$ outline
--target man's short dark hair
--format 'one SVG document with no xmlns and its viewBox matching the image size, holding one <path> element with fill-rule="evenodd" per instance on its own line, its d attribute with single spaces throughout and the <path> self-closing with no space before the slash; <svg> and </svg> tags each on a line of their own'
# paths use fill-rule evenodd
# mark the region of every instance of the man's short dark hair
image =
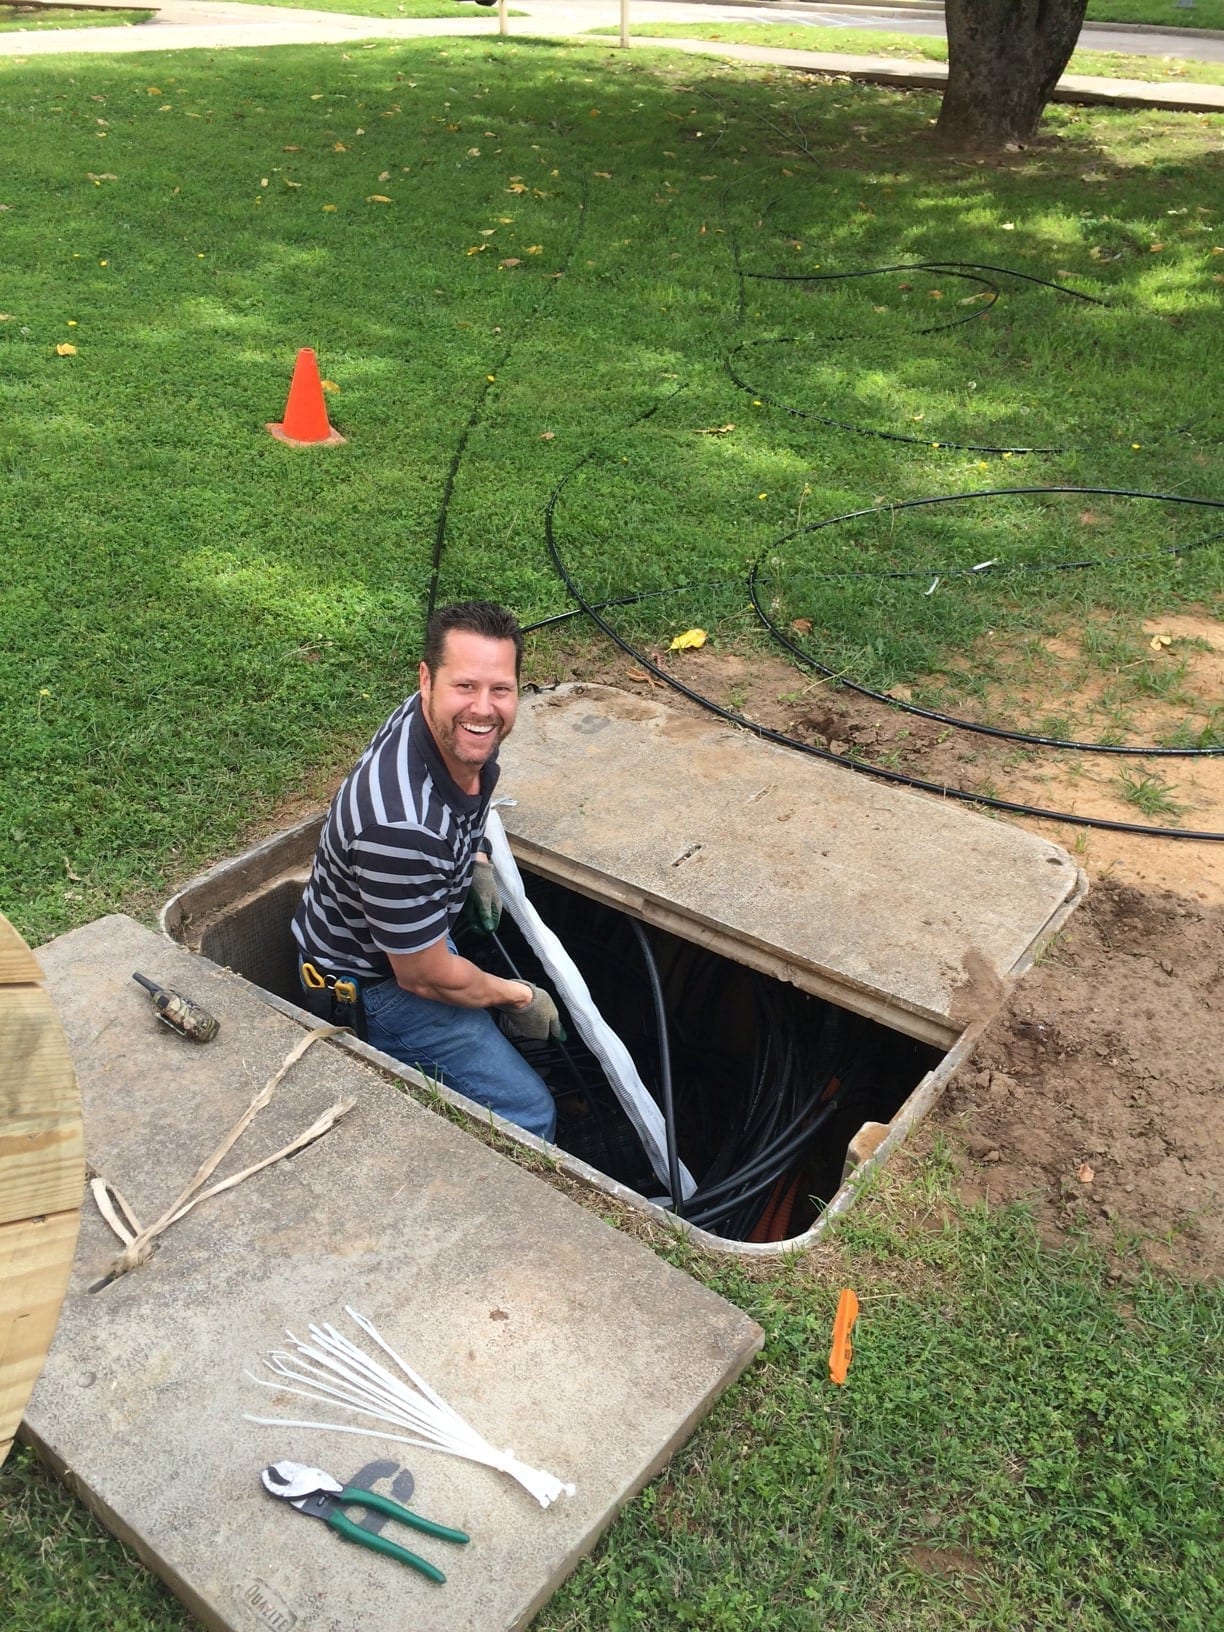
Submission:
<svg viewBox="0 0 1224 1632">
<path fill-rule="evenodd" d="M 514 644 L 516 680 L 520 676 L 523 646 L 522 632 L 513 614 L 498 604 L 485 601 L 469 601 L 438 608 L 429 619 L 424 643 L 423 660 L 431 677 L 435 676 L 443 657 L 446 638 L 452 630 L 468 632 L 493 640 L 509 640 Z"/>
</svg>

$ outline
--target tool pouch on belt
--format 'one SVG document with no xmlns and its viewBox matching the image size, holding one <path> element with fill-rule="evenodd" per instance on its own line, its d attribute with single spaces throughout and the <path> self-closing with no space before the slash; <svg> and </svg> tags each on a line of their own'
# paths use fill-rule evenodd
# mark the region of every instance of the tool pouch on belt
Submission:
<svg viewBox="0 0 1224 1632">
<path fill-rule="evenodd" d="M 366 1040 L 366 1026 L 361 981 L 352 974 L 325 974 L 307 960 L 300 960 L 299 969 L 302 985 L 311 998 L 314 1012 L 325 1004 L 329 1011 L 325 1017 L 334 1025 L 350 1027 L 362 1040 Z"/>
</svg>

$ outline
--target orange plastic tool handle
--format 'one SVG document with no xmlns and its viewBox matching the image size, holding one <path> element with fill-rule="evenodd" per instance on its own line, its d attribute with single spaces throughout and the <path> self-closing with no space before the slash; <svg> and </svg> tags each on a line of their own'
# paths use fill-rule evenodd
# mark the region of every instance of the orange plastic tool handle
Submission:
<svg viewBox="0 0 1224 1632">
<path fill-rule="evenodd" d="M 859 1304 L 855 1293 L 849 1289 L 842 1289 L 834 1321 L 832 1343 L 829 1359 L 830 1382 L 840 1385 L 845 1384 L 853 1352 L 851 1332 L 859 1314 Z"/>
</svg>

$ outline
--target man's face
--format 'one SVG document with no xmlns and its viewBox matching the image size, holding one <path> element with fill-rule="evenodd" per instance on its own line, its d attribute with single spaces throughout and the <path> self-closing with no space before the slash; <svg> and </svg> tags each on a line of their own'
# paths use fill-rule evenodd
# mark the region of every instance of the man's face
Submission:
<svg viewBox="0 0 1224 1632">
<path fill-rule="evenodd" d="M 420 695 L 424 717 L 451 773 L 465 791 L 475 791 L 481 766 L 488 761 L 513 727 L 517 713 L 518 687 L 515 669 L 515 649 L 513 641 L 493 639 L 464 630 L 451 630 L 446 637 L 442 657 L 432 678 L 424 662 L 420 666 Z"/>
</svg>

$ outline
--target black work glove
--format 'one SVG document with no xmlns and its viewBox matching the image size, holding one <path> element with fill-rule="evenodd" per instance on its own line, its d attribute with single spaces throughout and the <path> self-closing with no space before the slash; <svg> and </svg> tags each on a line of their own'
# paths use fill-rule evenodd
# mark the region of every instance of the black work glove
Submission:
<svg viewBox="0 0 1224 1632">
<path fill-rule="evenodd" d="M 512 1040 L 543 1042 L 551 1039 L 561 1042 L 567 1041 L 567 1036 L 560 1019 L 556 1003 L 550 994 L 540 987 L 531 985 L 532 1001 L 526 1007 L 518 1009 L 502 1008 L 502 1028 L 506 1036 Z"/>
<path fill-rule="evenodd" d="M 480 933 L 490 934 L 496 931 L 499 925 L 502 912 L 501 895 L 492 863 L 478 858 L 475 863 L 471 885 L 464 906 L 464 917 L 471 927 Z"/>
</svg>

